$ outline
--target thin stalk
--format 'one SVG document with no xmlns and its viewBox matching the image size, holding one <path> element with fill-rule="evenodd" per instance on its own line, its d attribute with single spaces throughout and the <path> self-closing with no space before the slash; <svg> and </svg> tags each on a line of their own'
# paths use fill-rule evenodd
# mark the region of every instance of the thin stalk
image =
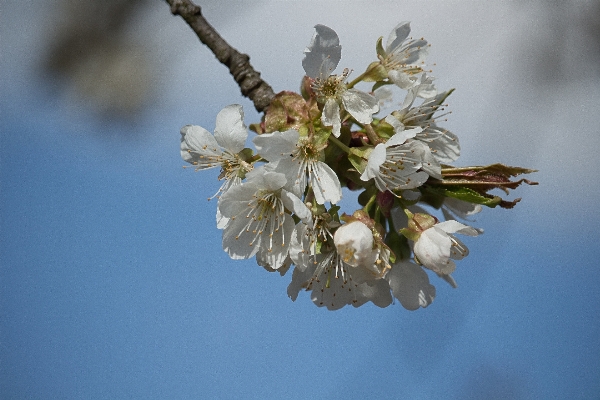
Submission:
<svg viewBox="0 0 600 400">
<path fill-rule="evenodd" d="M 337 146 L 342 150 L 347 153 L 350 154 L 350 148 L 344 144 L 338 139 L 335 136 L 331 135 L 330 135 L 328 139 L 330 141 Z"/>
<path fill-rule="evenodd" d="M 346 85 L 348 89 L 350 89 L 363 80 L 365 76 L 369 74 L 369 73 L 375 68 L 370 66 L 365 71 L 356 78 Z"/>
<path fill-rule="evenodd" d="M 377 193 L 373 194 L 367 203 L 363 208 L 363 212 L 364 211 L 368 214 L 373 205 L 376 203 L 376 194 Z"/>
<path fill-rule="evenodd" d="M 383 142 L 383 140 L 378 136 L 373 127 L 371 124 L 365 124 L 364 127 L 368 137 L 370 141 L 373 145 L 376 145 Z"/>
</svg>

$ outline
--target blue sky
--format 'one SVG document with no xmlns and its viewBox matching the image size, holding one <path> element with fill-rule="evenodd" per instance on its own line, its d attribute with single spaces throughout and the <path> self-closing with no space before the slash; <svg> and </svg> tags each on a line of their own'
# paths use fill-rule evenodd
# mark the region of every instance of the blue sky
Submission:
<svg viewBox="0 0 600 400">
<path fill-rule="evenodd" d="M 136 40 L 144 39 L 153 57 L 155 95 L 143 115 L 129 122 L 105 121 L 34 74 L 43 48 L 42 30 L 52 24 L 25 18 L 36 4 L 9 2 L 2 7 L 0 200 L 0 391 L 5 398 L 312 398 L 511 399 L 563 398 L 592 399 L 600 392 L 600 319 L 598 218 L 598 131 L 595 109 L 600 99 L 599 75 L 584 51 L 577 52 L 577 37 L 567 37 L 562 51 L 550 51 L 551 62 L 569 67 L 576 63 L 579 74 L 561 73 L 545 79 L 537 61 L 551 33 L 537 3 L 485 6 L 463 0 L 437 4 L 410 2 L 400 11 L 389 12 L 389 2 L 335 2 L 258 2 L 251 6 L 233 2 L 219 10 L 212 2 L 205 7 L 205 16 L 240 50 L 246 52 L 275 90 L 295 89 L 302 75 L 301 56 L 318 22 L 336 29 L 343 45 L 341 64 L 359 71 L 373 58 L 375 41 L 402 20 L 411 20 L 414 32 L 433 43 L 430 58 L 439 87 L 454 87 L 448 126 L 462 141 L 461 165 L 498 162 L 540 169 L 532 178 L 541 185 L 518 189 L 515 195 L 524 198 L 513 211 L 486 209 L 473 224 L 485 230 L 484 236 L 465 239 L 471 252 L 454 273 L 460 288 L 454 289 L 432 276 L 438 295 L 430 307 L 409 313 L 398 304 L 382 309 L 369 305 L 332 312 L 315 307 L 303 292 L 295 303 L 286 297 L 287 277 L 267 273 L 252 260 L 232 261 L 221 249 L 221 236 L 214 223 L 215 204 L 205 200 L 217 190 L 216 173 L 184 171 L 179 154 L 179 127 L 192 122 L 213 130 L 216 113 L 230 102 L 244 104 L 247 124 L 258 118 L 222 66 L 197 41 L 180 19 L 170 16 L 167 6 L 152 5 L 130 34 Z M 159 26 L 158 35 L 145 36 L 143 26 Z M 568 27 L 578 14 L 564 15 Z"/>
</svg>

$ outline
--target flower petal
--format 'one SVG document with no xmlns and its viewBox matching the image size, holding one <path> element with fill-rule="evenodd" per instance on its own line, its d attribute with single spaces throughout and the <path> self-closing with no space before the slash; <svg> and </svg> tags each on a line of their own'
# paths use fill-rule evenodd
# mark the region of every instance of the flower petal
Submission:
<svg viewBox="0 0 600 400">
<path fill-rule="evenodd" d="M 399 132 L 395 130 L 396 133 L 386 142 L 386 147 L 404 144 L 408 139 L 413 138 L 424 129 L 417 127 L 415 128 L 403 130 Z M 386 122 L 390 123 L 389 120 L 396 121 L 401 124 L 396 118 L 390 115 L 385 118 Z"/>
<path fill-rule="evenodd" d="M 455 263 L 450 259 L 452 242 L 449 236 L 443 232 L 432 228 L 424 231 L 414 245 L 414 253 L 420 263 L 426 267 L 438 273 L 449 274 L 455 270 Z"/>
<path fill-rule="evenodd" d="M 447 233 L 457 233 L 470 236 L 477 236 L 482 232 L 479 230 L 454 220 L 450 220 L 448 221 L 442 222 L 435 225 L 435 227 Z"/>
<path fill-rule="evenodd" d="M 369 301 L 379 307 L 384 308 L 391 304 L 393 300 L 388 282 L 384 279 L 379 279 L 366 283 L 362 283 L 355 289 L 356 301 L 351 304 L 355 307 L 359 307 Z"/>
<path fill-rule="evenodd" d="M 399 300 L 403 307 L 409 310 L 416 310 L 421 307 L 425 308 L 434 301 L 436 290 L 434 286 L 430 284 L 427 273 L 419 266 L 411 262 L 403 261 L 394 264 L 386 276 L 389 282 L 389 285 L 395 298 Z"/>
<path fill-rule="evenodd" d="M 205 169 L 215 167 L 220 165 L 219 160 L 223 152 L 212 134 L 202 127 L 194 125 L 185 125 L 181 130 L 181 156 L 184 161 L 197 165 L 197 169 Z"/>
<path fill-rule="evenodd" d="M 312 220 L 312 215 L 310 211 L 307 207 L 302 201 L 302 200 L 292 193 L 282 188 L 281 193 L 281 199 L 285 208 L 292 212 L 302 220 L 306 224 L 310 224 Z"/>
<path fill-rule="evenodd" d="M 243 121 L 244 117 L 242 106 L 237 104 L 233 104 L 222 109 L 218 114 L 216 120 L 216 126 L 214 134 L 215 139 L 221 146 L 223 148 L 234 154 L 240 152 L 245 146 L 245 142 L 247 138 L 248 134 L 246 127 Z"/>
<path fill-rule="evenodd" d="M 276 132 L 258 135 L 253 140 L 254 145 L 261 156 L 262 157 L 270 162 L 275 162 L 283 158 L 290 158 L 290 156 L 295 149 L 297 142 L 298 144 L 299 135 L 298 131 L 292 129 L 284 132 Z"/>
<path fill-rule="evenodd" d="M 326 78 L 330 76 L 337 66 L 341 58 L 341 48 L 338 36 L 335 31 L 328 27 L 323 25 L 315 25 L 316 32 L 313 37 L 309 46 L 305 51 L 305 56 L 302 62 L 306 75 L 312 78 Z"/>
<path fill-rule="evenodd" d="M 271 235 L 266 232 L 262 234 L 261 246 L 257 255 L 257 260 L 258 264 L 264 267 L 276 270 L 284 266 L 288 255 L 290 240 L 295 225 L 291 216 L 288 215 L 283 217 L 283 220 L 278 230 Z"/>
<path fill-rule="evenodd" d="M 342 191 L 340 183 L 336 173 L 324 162 L 314 162 L 312 166 L 313 178 L 311 181 L 312 188 L 315 195 L 315 199 L 318 204 L 323 204 L 326 202 L 330 202 L 331 204 L 335 204 L 341 200 L 342 196 Z"/>
<path fill-rule="evenodd" d="M 441 166 L 435 158 L 431 152 L 430 148 L 426 144 L 422 142 L 417 140 L 412 142 L 409 144 L 412 151 L 421 158 L 421 162 L 422 168 L 428 175 L 436 179 L 442 179 L 441 170 Z"/>
<path fill-rule="evenodd" d="M 348 89 L 342 93 L 341 98 L 345 109 L 359 122 L 365 124 L 371 123 L 373 114 L 379 112 L 379 103 L 376 97 L 364 92 L 354 89 Z"/>
<path fill-rule="evenodd" d="M 389 35 L 387 40 L 386 49 L 386 53 L 390 54 L 394 52 L 397 48 L 401 46 L 402 44 L 407 38 L 411 30 L 409 21 L 403 21 L 398 24 L 392 31 Z"/>
<path fill-rule="evenodd" d="M 371 179 L 380 175 L 380 166 L 385 162 L 386 156 L 386 147 L 384 143 L 380 143 L 373 150 L 369 156 L 368 162 L 364 172 L 363 173 L 360 178 L 364 181 L 367 181 Z"/>
<path fill-rule="evenodd" d="M 460 145 L 456 135 L 449 131 L 435 126 L 432 126 L 425 130 L 430 135 L 432 131 L 439 134 L 434 140 L 427 140 L 421 137 L 418 137 L 419 140 L 426 142 L 437 160 L 442 163 L 451 163 L 460 157 Z"/>
<path fill-rule="evenodd" d="M 393 127 L 395 134 L 397 134 L 405 130 L 405 125 L 397 118 L 390 114 L 384 118 L 384 121 Z"/>
<path fill-rule="evenodd" d="M 218 209 L 222 217 L 227 218 L 235 217 L 244 211 L 247 207 L 249 202 L 254 199 L 254 195 L 260 186 L 251 181 L 247 181 L 239 185 L 237 185 L 232 187 L 220 197 L 218 204 Z"/>
<path fill-rule="evenodd" d="M 335 137 L 339 137 L 341 132 L 341 126 L 340 111 L 339 104 L 333 99 L 327 99 L 322 112 L 321 120 L 324 126 L 333 126 L 332 131 Z"/>
</svg>

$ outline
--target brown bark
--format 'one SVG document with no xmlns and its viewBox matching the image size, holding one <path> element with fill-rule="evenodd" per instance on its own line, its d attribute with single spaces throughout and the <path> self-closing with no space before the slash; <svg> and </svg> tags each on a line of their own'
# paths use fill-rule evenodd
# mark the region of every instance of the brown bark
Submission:
<svg viewBox="0 0 600 400">
<path fill-rule="evenodd" d="M 260 78 L 260 73 L 253 68 L 249 61 L 250 57 L 247 55 L 239 52 L 228 44 L 206 20 L 201 13 L 201 8 L 188 0 L 166 0 L 170 6 L 172 14 L 181 16 L 197 35 L 201 42 L 207 46 L 221 63 L 227 66 L 234 79 L 240 88 L 243 96 L 249 98 L 254 104 L 257 111 L 264 112 L 275 95 L 270 85 Z"/>
</svg>

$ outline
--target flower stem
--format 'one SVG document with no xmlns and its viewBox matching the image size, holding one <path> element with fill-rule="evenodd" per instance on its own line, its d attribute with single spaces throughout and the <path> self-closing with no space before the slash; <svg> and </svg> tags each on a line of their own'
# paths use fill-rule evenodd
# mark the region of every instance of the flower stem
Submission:
<svg viewBox="0 0 600 400">
<path fill-rule="evenodd" d="M 350 152 L 350 148 L 344 144 L 338 139 L 335 136 L 331 135 L 330 135 L 328 139 L 329 140 L 345 152 L 349 154 Z"/>
<path fill-rule="evenodd" d="M 365 71 L 356 78 L 346 85 L 348 89 L 350 89 L 363 80 L 365 76 L 366 76 L 371 72 L 374 67 L 370 66 Z"/>
<path fill-rule="evenodd" d="M 378 205 L 375 210 L 375 215 L 373 219 L 377 222 L 379 222 L 381 221 L 381 217 L 382 213 L 381 214 L 381 209 Z"/>
<path fill-rule="evenodd" d="M 366 205 L 363 207 L 363 211 L 369 214 L 369 212 L 372 207 L 376 202 L 376 193 L 374 193 L 370 198 Z"/>
<path fill-rule="evenodd" d="M 373 128 L 374 127 L 370 124 L 365 124 L 364 127 L 368 137 L 370 141 L 373 145 L 376 145 L 383 142 L 383 141 L 377 134 Z"/>
</svg>

